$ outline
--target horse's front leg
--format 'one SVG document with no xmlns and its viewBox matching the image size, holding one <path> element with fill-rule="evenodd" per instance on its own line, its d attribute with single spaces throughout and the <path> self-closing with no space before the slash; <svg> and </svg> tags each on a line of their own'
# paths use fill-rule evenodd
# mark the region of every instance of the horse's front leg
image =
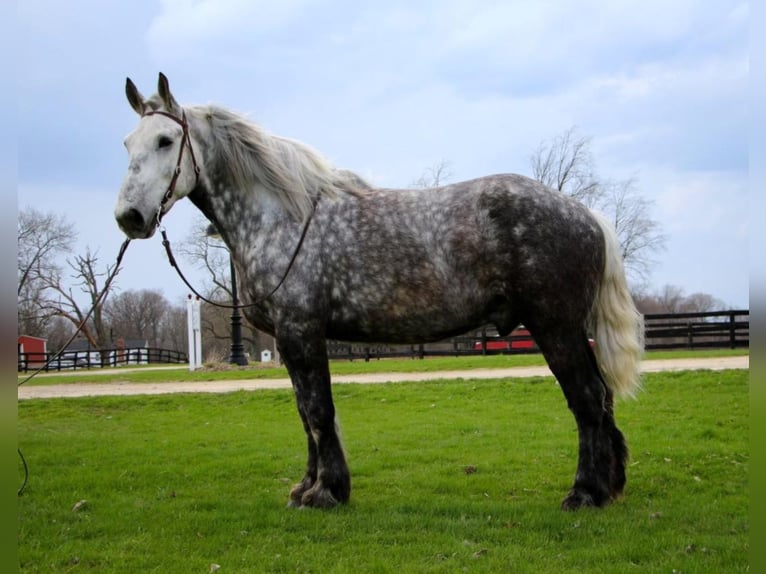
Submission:
<svg viewBox="0 0 766 574">
<path fill-rule="evenodd" d="M 344 454 L 335 423 L 335 409 L 333 404 L 325 338 L 321 336 L 311 336 L 294 332 L 278 338 L 279 348 L 290 375 L 295 394 L 298 409 L 307 435 L 308 457 L 305 477 L 291 490 L 289 505 L 328 508 L 347 502 L 350 496 L 350 477 Z"/>
</svg>

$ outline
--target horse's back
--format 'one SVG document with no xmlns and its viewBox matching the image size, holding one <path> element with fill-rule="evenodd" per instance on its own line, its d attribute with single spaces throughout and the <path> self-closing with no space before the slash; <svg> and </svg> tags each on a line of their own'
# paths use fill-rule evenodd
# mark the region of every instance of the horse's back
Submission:
<svg viewBox="0 0 766 574">
<path fill-rule="evenodd" d="M 509 174 L 491 176 L 432 189 L 420 190 L 376 190 L 339 208 L 326 219 L 335 223 L 325 242 L 326 272 L 333 322 L 340 334 L 350 338 L 405 340 L 439 339 L 491 321 L 509 330 L 536 301 L 545 301 L 550 308 L 552 300 L 563 296 L 565 292 L 584 291 L 588 297 L 595 288 L 603 254 L 598 226 L 584 206 L 523 176 Z"/>
</svg>

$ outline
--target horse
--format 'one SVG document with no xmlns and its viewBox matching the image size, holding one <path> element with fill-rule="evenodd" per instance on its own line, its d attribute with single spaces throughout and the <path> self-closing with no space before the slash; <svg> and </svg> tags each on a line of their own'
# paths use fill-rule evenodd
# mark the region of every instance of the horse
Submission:
<svg viewBox="0 0 766 574">
<path fill-rule="evenodd" d="M 642 320 L 629 293 L 618 239 L 607 219 L 565 195 L 519 174 L 498 174 L 429 189 L 378 189 L 350 170 L 335 168 L 321 154 L 301 142 L 274 135 L 242 116 L 218 105 L 180 106 L 171 92 L 167 78 L 160 72 L 157 93 L 146 99 L 128 77 L 126 98 L 141 120 L 125 141 L 130 161 L 115 208 L 116 223 L 129 239 L 150 238 L 174 204 L 186 196 L 214 226 L 229 249 L 234 263 L 245 316 L 257 328 L 273 336 L 289 373 L 308 448 L 305 475 L 289 492 L 288 506 L 326 508 L 349 502 L 352 481 L 337 427 L 326 340 L 414 344 L 438 341 L 490 324 L 504 337 L 522 322 L 531 333 L 562 390 L 578 427 L 579 447 L 575 481 L 560 505 L 563 510 L 605 506 L 624 493 L 628 447 L 614 420 L 614 397 L 634 395 L 640 385 L 639 367 L 643 346 Z"/>
</svg>

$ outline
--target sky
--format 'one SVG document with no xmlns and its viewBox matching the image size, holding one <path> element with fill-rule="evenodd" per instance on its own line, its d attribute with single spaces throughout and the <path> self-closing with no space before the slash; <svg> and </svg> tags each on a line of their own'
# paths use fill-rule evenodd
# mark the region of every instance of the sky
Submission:
<svg viewBox="0 0 766 574">
<path fill-rule="evenodd" d="M 147 97 L 156 91 L 158 71 L 167 74 L 173 93 L 181 104 L 220 104 L 244 114 L 270 132 L 309 143 L 336 165 L 355 171 L 375 185 L 406 188 L 438 162 L 449 162 L 450 183 L 503 171 L 531 175 L 530 157 L 539 144 L 573 127 L 590 141 L 598 175 L 604 179 L 636 178 L 639 193 L 652 203 L 651 214 L 668 238 L 650 277 L 650 291 L 671 283 L 688 293 L 707 292 L 731 307 L 749 308 L 749 242 L 748 177 L 749 83 L 748 3 L 735 1 L 695 0 L 462 1 L 172 0 L 118 2 L 107 0 L 26 0 L 19 4 L 15 34 L 23 46 L 16 59 L 18 108 L 18 206 L 59 213 L 75 224 L 79 236 L 75 252 L 96 251 L 103 266 L 113 262 L 123 238 L 112 214 L 128 162 L 123 140 L 139 122 L 124 96 L 125 77 L 130 77 Z M 159 236 L 131 243 L 116 283 L 120 289 L 159 289 L 176 304 L 189 292 L 168 264 Z M 177 253 L 200 217 L 188 200 L 177 203 L 163 221 Z M 184 272 L 194 282 L 202 284 L 203 274 L 186 262 Z"/>
</svg>

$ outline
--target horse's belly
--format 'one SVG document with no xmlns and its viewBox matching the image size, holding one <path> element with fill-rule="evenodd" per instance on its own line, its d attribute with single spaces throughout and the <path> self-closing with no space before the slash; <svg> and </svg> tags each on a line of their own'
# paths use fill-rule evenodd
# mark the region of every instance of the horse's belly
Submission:
<svg viewBox="0 0 766 574">
<path fill-rule="evenodd" d="M 327 337 L 331 339 L 356 342 L 368 342 L 408 344 L 434 342 L 464 333 L 477 325 L 469 323 L 449 326 L 443 324 L 435 325 L 427 323 L 414 324 L 410 322 L 400 321 L 392 321 L 387 324 L 374 326 L 361 324 L 341 323 L 332 324 L 328 328 Z"/>
<path fill-rule="evenodd" d="M 487 306 L 468 301 L 451 302 L 440 300 L 426 301 L 427 297 L 405 303 L 392 297 L 379 300 L 376 305 L 364 306 L 354 306 L 352 301 L 347 301 L 345 305 L 336 308 L 328 325 L 328 338 L 341 340 L 395 343 L 413 343 L 437 341 L 463 333 L 488 321 Z"/>
</svg>

